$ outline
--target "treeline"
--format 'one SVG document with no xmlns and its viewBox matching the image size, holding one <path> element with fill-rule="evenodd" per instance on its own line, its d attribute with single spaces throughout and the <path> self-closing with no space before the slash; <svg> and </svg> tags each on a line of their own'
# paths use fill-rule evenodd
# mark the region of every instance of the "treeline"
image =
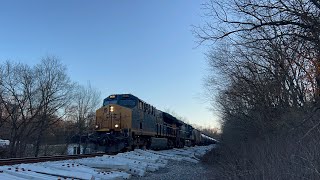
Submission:
<svg viewBox="0 0 320 180">
<path fill-rule="evenodd" d="M 81 135 L 87 132 L 92 125 L 95 110 L 100 100 L 100 94 L 89 85 L 85 86 L 73 82 L 68 75 L 66 67 L 55 57 L 44 57 L 39 64 L 32 66 L 26 64 L 7 61 L 0 64 L 0 138 L 10 140 L 10 145 L 7 154 L 2 155 L 8 157 L 39 156 L 41 148 L 45 145 L 61 143 L 62 144 L 68 143 L 69 138 L 76 134 Z"/>
<path fill-rule="evenodd" d="M 217 178 L 230 179 L 320 179 L 320 127 L 320 22 L 320 0 L 296 0 L 290 1 L 272 0 L 239 0 L 227 1 L 212 0 L 204 5 L 207 23 L 203 26 L 195 27 L 195 34 L 201 43 L 213 43 L 212 49 L 208 54 L 208 61 L 212 73 L 207 82 L 208 88 L 212 94 L 216 94 L 215 105 L 222 115 L 222 131 L 220 148 L 213 152 L 211 162 L 216 166 Z"/>
</svg>

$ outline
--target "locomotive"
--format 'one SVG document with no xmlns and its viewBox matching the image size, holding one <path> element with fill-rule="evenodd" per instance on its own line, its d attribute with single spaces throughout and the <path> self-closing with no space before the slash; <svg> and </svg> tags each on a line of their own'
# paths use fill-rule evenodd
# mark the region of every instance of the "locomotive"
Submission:
<svg viewBox="0 0 320 180">
<path fill-rule="evenodd" d="M 103 106 L 96 111 L 95 132 L 89 136 L 89 140 L 95 145 L 95 150 L 107 152 L 117 152 L 121 151 L 132 150 L 135 148 L 160 149 L 166 149 L 168 148 L 190 146 L 213 143 L 216 141 L 212 138 L 204 135 L 198 130 L 178 119 L 168 113 L 159 110 L 135 96 L 131 94 L 113 94 L 103 100 Z"/>
</svg>

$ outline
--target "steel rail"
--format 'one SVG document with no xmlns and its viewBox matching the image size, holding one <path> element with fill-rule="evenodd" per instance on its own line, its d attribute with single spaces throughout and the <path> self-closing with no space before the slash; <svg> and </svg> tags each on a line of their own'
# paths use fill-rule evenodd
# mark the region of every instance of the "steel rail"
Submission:
<svg viewBox="0 0 320 180">
<path fill-rule="evenodd" d="M 20 164 L 24 163 L 25 164 L 30 163 L 34 163 L 52 161 L 56 161 L 72 159 L 78 159 L 92 157 L 107 155 L 114 155 L 118 153 L 95 153 L 93 154 L 88 154 L 70 155 L 64 155 L 50 156 L 32 157 L 16 158 L 0 159 L 0 166 L 9 165 Z"/>
</svg>

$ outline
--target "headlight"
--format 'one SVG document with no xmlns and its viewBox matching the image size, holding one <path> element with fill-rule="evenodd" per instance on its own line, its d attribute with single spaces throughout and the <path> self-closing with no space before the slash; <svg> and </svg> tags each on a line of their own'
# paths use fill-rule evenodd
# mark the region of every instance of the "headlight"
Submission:
<svg viewBox="0 0 320 180">
<path fill-rule="evenodd" d="M 114 107 L 112 106 L 110 106 L 110 112 L 113 112 L 114 111 Z"/>
<path fill-rule="evenodd" d="M 100 126 L 96 125 L 95 128 L 98 129 L 99 127 Z"/>
<path fill-rule="evenodd" d="M 115 128 L 118 128 L 120 126 L 117 124 L 115 124 Z"/>
</svg>

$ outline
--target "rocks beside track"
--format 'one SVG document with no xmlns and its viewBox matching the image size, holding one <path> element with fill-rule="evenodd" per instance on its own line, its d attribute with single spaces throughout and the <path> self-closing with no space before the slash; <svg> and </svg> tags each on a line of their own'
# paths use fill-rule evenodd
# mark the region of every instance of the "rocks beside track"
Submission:
<svg viewBox="0 0 320 180">
<path fill-rule="evenodd" d="M 158 151 L 136 149 L 136 150 L 111 156 L 110 155 L 106 155 L 98 157 L 92 157 L 80 159 L 68 160 L 52 162 L 46 162 L 30 164 L 18 164 L 11 166 L 0 166 L 0 179 L 11 179 L 15 177 L 18 179 L 47 179 L 66 178 L 86 179 L 90 180 L 95 179 L 153 179 L 167 179 L 171 180 L 180 179 L 212 179 L 210 176 L 210 171 L 201 162 L 199 158 L 214 147 L 214 144 L 209 146 L 186 147 L 181 149 L 174 149 Z"/>
<path fill-rule="evenodd" d="M 213 172 L 212 174 L 213 169 L 208 167 L 202 163 L 197 163 L 197 164 L 189 162 L 182 162 L 171 160 L 170 160 L 165 168 L 160 169 L 159 171 L 153 172 L 151 173 L 147 172 L 144 177 L 135 177 L 137 176 L 130 178 L 133 180 L 210 180 L 215 178 L 212 176 Z"/>
</svg>

